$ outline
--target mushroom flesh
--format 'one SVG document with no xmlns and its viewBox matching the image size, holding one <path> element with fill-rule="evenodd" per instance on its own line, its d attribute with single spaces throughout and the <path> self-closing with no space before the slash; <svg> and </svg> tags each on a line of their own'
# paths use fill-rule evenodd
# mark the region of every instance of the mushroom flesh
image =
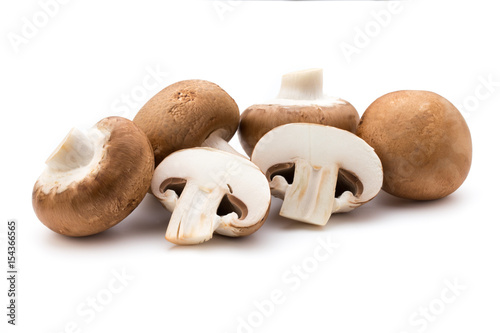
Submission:
<svg viewBox="0 0 500 333">
<path fill-rule="evenodd" d="M 211 239 L 214 232 L 224 235 L 235 237 L 248 235 L 256 231 L 264 223 L 269 211 L 271 194 L 267 180 L 259 168 L 247 159 L 218 149 L 200 147 L 181 150 L 173 153 L 163 160 L 156 169 L 152 181 L 151 190 L 167 210 L 172 213 L 165 236 L 167 240 L 176 244 L 184 245 L 201 243 Z"/>
<path fill-rule="evenodd" d="M 325 125 L 296 123 L 279 126 L 264 135 L 255 146 L 251 159 L 264 173 L 270 183 L 272 195 L 284 199 L 279 215 L 292 219 L 312 224 L 325 225 L 329 219 L 332 213 L 347 212 L 371 200 L 379 191 L 382 184 L 383 174 L 380 160 L 370 146 L 357 136 L 347 131 Z"/>
</svg>

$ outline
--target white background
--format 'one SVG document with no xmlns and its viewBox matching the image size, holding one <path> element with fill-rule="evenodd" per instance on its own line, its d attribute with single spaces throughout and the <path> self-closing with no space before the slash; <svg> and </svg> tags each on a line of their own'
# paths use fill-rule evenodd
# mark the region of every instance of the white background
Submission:
<svg viewBox="0 0 500 333">
<path fill-rule="evenodd" d="M 11 332 L 311 332 L 499 332 L 500 295 L 498 195 L 498 129 L 500 98 L 500 57 L 498 12 L 491 1 L 407 1 L 394 9 L 385 2 L 305 2 L 73 1 L 51 8 L 53 14 L 46 22 L 39 1 L 4 1 L 0 6 L 1 37 L 0 88 L 1 131 L 1 249 L 5 249 L 6 220 L 16 218 L 19 226 L 18 327 L 6 325 L 7 281 L 0 282 L 1 330 Z M 282 73 L 312 67 L 324 68 L 325 93 L 349 100 L 361 114 L 372 101 L 383 94 L 400 89 L 426 89 L 441 94 L 460 108 L 470 125 L 475 153 L 469 177 L 459 190 L 443 200 L 428 202 L 404 201 L 383 193 L 352 213 L 333 216 L 323 229 L 279 218 L 280 200 L 273 200 L 270 217 L 259 231 L 248 238 L 230 239 L 219 236 L 200 246 L 176 247 L 163 239 L 169 215 L 150 195 L 124 222 L 95 237 L 72 239 L 51 232 L 38 221 L 31 207 L 31 189 L 51 152 L 73 125 L 85 129 L 110 114 L 133 118 L 139 107 L 163 87 L 182 79 L 206 79 L 221 85 L 237 102 L 242 112 L 249 105 L 269 100 L 277 94 Z M 144 89 L 142 83 L 154 69 L 162 72 L 154 88 Z M 330 254 L 317 246 L 333 240 L 340 245 Z M 93 313 L 87 302 L 96 297 L 105 304 Z M 113 276 L 124 271 L 130 280 L 120 285 Z M 279 304 L 269 305 L 272 294 L 281 294 Z M 28 34 L 26 25 L 33 21 L 40 27 Z M 124 96 L 134 94 L 133 106 L 126 106 Z M 6 251 L 2 250 L 0 266 L 5 273 Z M 345 56 L 346 44 L 356 48 L 356 53 Z M 448 290 L 450 282 L 466 289 Z M 428 318 L 419 314 L 430 307 Z M 230 142 L 240 150 L 237 137 Z M 322 251 L 320 263 L 314 255 Z M 368 30 L 367 39 L 359 32 Z"/>
</svg>

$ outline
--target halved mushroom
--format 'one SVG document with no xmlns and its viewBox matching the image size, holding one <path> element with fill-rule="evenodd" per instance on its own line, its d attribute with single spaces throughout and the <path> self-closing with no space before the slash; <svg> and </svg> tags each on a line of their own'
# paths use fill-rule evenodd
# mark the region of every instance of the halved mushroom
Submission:
<svg viewBox="0 0 500 333">
<path fill-rule="evenodd" d="M 214 83 L 202 80 L 185 80 L 170 85 L 159 92 L 148 101 L 139 111 L 133 121 L 145 132 L 153 147 L 156 166 L 167 156 L 177 150 L 195 147 L 206 146 L 220 149 L 238 154 L 228 143 L 238 128 L 240 114 L 236 103 L 227 92 Z"/>
<path fill-rule="evenodd" d="M 332 213 L 347 212 L 371 200 L 379 191 L 382 185 L 383 175 L 381 163 L 374 151 L 368 144 L 355 135 L 347 131 L 325 125 L 296 123 L 279 126 L 264 135 L 255 147 L 251 160 L 264 172 L 270 184 L 272 194 L 284 200 L 279 215 L 292 219 L 312 224 L 325 225 L 329 219 Z"/>
<path fill-rule="evenodd" d="M 324 95 L 323 90 L 323 69 L 310 69 L 289 73 L 282 76 L 281 89 L 277 98 L 266 103 L 253 105 L 247 108 L 242 114 L 238 133 L 242 147 L 250 157 L 254 147 L 261 137 L 275 127 L 289 123 L 317 123 L 336 127 L 355 133 L 359 120 L 359 116 L 355 108 L 347 101 L 337 98 Z"/>
<path fill-rule="evenodd" d="M 85 133 L 73 128 L 63 141 L 46 161 L 47 167 L 40 176 L 34 186 L 32 197 L 33 208 L 40 221 L 53 231 L 67 236 L 85 236 L 95 234 L 108 229 L 122 220 L 131 213 L 142 200 L 147 192 L 154 172 L 154 158 L 151 146 L 145 134 L 130 120 L 119 117 L 111 117 L 101 120 Z"/>
<path fill-rule="evenodd" d="M 269 211 L 271 195 L 267 179 L 259 169 L 247 159 L 227 152 L 210 148 L 192 148 L 174 152 L 162 161 L 155 170 L 151 187 L 153 193 L 164 206 L 168 210 L 172 212 L 165 238 L 169 241 L 180 245 L 197 244 L 211 239 L 214 232 L 228 236 L 236 237 L 248 235 L 256 231 L 264 223 Z"/>
</svg>

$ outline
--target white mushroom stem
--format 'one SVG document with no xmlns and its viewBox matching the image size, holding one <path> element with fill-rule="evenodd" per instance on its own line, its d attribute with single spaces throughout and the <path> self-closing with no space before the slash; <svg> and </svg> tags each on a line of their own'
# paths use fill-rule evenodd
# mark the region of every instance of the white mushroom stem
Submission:
<svg viewBox="0 0 500 333">
<path fill-rule="evenodd" d="M 208 147 L 217 149 L 231 153 L 245 158 L 248 159 L 248 157 L 244 155 L 243 155 L 234 149 L 226 140 L 222 138 L 221 133 L 220 131 L 215 131 L 209 135 L 202 144 L 201 146 L 204 147 Z"/>
<path fill-rule="evenodd" d="M 220 218 L 217 214 L 217 210 L 222 199 L 226 193 L 220 186 L 208 187 L 204 187 L 194 182 L 188 181 L 179 198 L 174 202 L 164 203 L 168 206 L 175 205 L 165 236 L 167 240 L 177 244 L 197 244 L 211 239 L 214 232 L 221 222 Z"/>
<path fill-rule="evenodd" d="M 88 165 L 92 160 L 94 156 L 94 144 L 92 139 L 85 133 L 75 128 L 73 128 L 49 157 L 46 162 L 49 168 L 58 171 L 67 171 L 79 168 Z"/>
<path fill-rule="evenodd" d="M 277 98 L 280 99 L 305 100 L 312 100 L 321 99 L 323 96 L 323 69 L 309 69 L 307 70 L 298 71 L 282 75 L 281 88 Z"/>
<path fill-rule="evenodd" d="M 296 159 L 295 164 L 294 180 L 292 184 L 288 185 L 282 176 L 276 176 L 271 184 L 271 188 L 275 187 L 280 193 L 285 189 L 280 215 L 292 219 L 308 223 L 319 225 L 325 225 L 328 221 L 332 213 L 335 209 L 335 198 L 333 194 L 335 191 L 339 169 L 337 165 L 325 166 L 319 166 L 311 165 L 307 160 L 301 159 Z"/>
</svg>

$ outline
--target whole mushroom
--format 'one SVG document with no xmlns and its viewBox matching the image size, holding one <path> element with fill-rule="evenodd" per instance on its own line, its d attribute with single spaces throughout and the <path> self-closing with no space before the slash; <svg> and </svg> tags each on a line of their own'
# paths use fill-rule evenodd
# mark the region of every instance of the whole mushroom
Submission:
<svg viewBox="0 0 500 333">
<path fill-rule="evenodd" d="M 378 157 L 369 145 L 353 133 L 329 126 L 314 124 L 295 123 L 278 126 L 264 135 L 255 146 L 251 159 L 265 174 L 270 184 L 272 194 L 284 200 L 279 215 L 295 220 L 318 225 L 326 225 L 332 213 L 350 211 L 374 198 L 380 190 L 383 178 L 382 166 Z"/>
<path fill-rule="evenodd" d="M 356 133 L 374 148 L 381 160 L 384 170 L 383 190 L 398 197 L 417 200 L 430 200 L 442 198 L 452 193 L 459 188 L 466 178 L 470 169 L 472 158 L 472 143 L 470 131 L 464 118 L 455 106 L 443 97 L 433 92 L 425 91 L 404 90 L 390 93 L 383 96 L 374 101 L 363 114 Z"/>
<path fill-rule="evenodd" d="M 152 97 L 139 111 L 133 121 L 145 132 L 153 147 L 156 166 L 162 162 L 164 158 L 175 151 L 182 149 L 202 146 L 206 146 L 228 151 L 239 154 L 227 143 L 237 130 L 240 116 L 238 106 L 228 93 L 214 83 L 203 80 L 185 80 L 171 84 Z"/>
<path fill-rule="evenodd" d="M 359 116 L 355 108 L 347 101 L 337 98 L 324 95 L 323 90 L 323 69 L 309 69 L 290 73 L 282 75 L 281 88 L 277 98 L 266 103 L 253 105 L 247 108 L 242 114 L 238 133 L 241 144 L 247 154 L 251 156 L 254 147 L 261 137 L 275 127 L 290 123 L 312 123 L 329 125 L 355 133 L 359 120 Z"/>
<path fill-rule="evenodd" d="M 151 146 L 145 134 L 130 120 L 120 117 L 109 117 L 100 121 L 86 132 L 73 128 L 63 141 L 46 161 L 47 166 L 34 185 L 32 199 L 34 211 L 42 223 L 55 232 L 69 236 L 86 236 L 101 232 L 120 222 L 134 210 L 147 193 L 154 172 L 154 158 Z"/>
</svg>

